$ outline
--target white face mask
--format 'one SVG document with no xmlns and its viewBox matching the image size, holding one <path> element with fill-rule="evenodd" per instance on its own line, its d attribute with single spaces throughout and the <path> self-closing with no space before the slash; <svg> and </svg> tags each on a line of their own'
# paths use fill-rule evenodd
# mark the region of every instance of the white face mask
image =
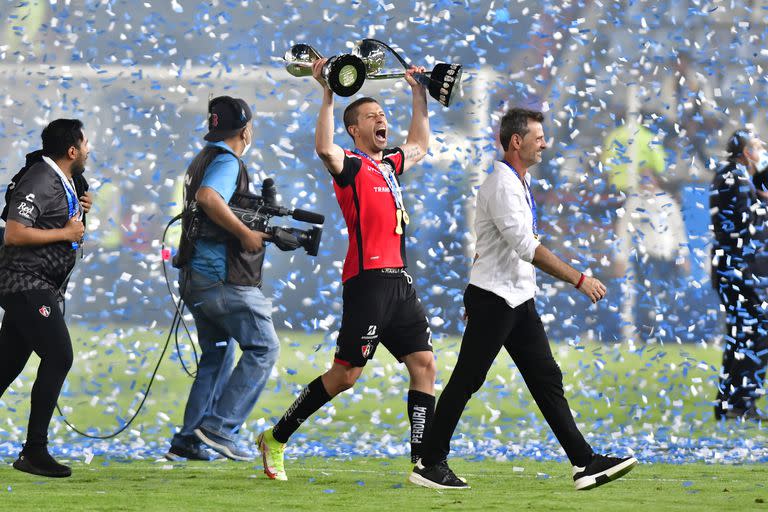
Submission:
<svg viewBox="0 0 768 512">
<path fill-rule="evenodd" d="M 240 156 L 242 156 L 241 157 L 246 155 L 251 147 L 252 143 L 252 139 L 251 137 L 251 141 L 247 143 L 246 143 Z"/>
<path fill-rule="evenodd" d="M 768 151 L 762 149 L 759 154 L 756 162 L 755 163 L 756 172 L 760 173 L 765 171 L 768 167 Z"/>
</svg>

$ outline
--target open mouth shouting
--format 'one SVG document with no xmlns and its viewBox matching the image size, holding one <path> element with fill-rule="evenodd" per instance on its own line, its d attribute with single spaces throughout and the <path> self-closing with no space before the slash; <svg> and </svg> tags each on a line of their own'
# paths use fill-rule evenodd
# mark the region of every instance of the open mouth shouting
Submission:
<svg viewBox="0 0 768 512">
<path fill-rule="evenodd" d="M 385 146 L 387 141 L 387 127 L 381 127 L 376 129 L 374 133 L 374 137 L 376 144 L 381 146 Z"/>
</svg>

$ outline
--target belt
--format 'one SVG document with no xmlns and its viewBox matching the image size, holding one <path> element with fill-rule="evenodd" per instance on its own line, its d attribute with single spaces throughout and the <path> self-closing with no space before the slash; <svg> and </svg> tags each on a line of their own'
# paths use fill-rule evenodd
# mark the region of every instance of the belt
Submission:
<svg viewBox="0 0 768 512">
<path fill-rule="evenodd" d="M 405 269 L 403 268 L 381 268 L 377 269 L 372 269 L 368 271 L 375 272 L 376 272 L 389 275 L 397 274 L 401 274 L 405 273 Z"/>
<path fill-rule="evenodd" d="M 413 280 L 411 276 L 406 272 L 405 268 L 400 267 L 398 268 L 384 267 L 386 268 L 370 269 L 363 271 L 367 273 L 372 273 L 391 277 L 404 276 L 409 284 L 412 284 Z"/>
</svg>

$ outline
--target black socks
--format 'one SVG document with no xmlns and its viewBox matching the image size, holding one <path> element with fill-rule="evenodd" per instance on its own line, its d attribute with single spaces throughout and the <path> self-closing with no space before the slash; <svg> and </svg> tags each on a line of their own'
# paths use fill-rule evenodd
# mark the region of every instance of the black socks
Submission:
<svg viewBox="0 0 768 512">
<path fill-rule="evenodd" d="M 272 433 L 275 440 L 281 443 L 286 443 L 290 437 L 300 426 L 303 422 L 328 402 L 331 398 L 323 386 L 321 378 L 318 377 L 305 387 L 297 398 L 274 427 Z M 414 464 L 420 457 L 424 440 L 430 429 L 435 410 L 435 397 L 421 391 L 409 390 L 407 407 L 411 430 L 410 440 L 411 448 L 411 459 Z"/>
<path fill-rule="evenodd" d="M 290 437 L 299 427 L 302 423 L 331 399 L 324 387 L 320 376 L 314 380 L 304 389 L 293 403 L 286 411 L 283 416 L 273 429 L 273 435 L 274 439 L 281 443 L 286 443 Z"/>
<path fill-rule="evenodd" d="M 422 455 L 422 449 L 424 440 L 430 429 L 434 414 L 435 404 L 435 396 L 416 390 L 409 390 L 407 407 L 411 430 L 410 440 L 411 448 L 411 462 L 415 464 Z"/>
</svg>

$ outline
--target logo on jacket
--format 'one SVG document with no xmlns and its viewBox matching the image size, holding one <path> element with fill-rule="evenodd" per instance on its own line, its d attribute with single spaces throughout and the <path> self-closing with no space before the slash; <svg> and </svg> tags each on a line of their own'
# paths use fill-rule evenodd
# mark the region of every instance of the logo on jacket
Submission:
<svg viewBox="0 0 768 512">
<path fill-rule="evenodd" d="M 17 208 L 18 214 L 23 217 L 31 219 L 32 218 L 32 214 L 34 210 L 34 205 L 29 205 L 25 202 L 20 202 Z"/>
<path fill-rule="evenodd" d="M 51 308 L 45 305 L 42 305 L 38 310 L 40 314 L 44 317 L 48 318 L 51 312 Z"/>
<path fill-rule="evenodd" d="M 373 350 L 373 343 L 370 341 L 364 345 L 361 346 L 361 351 L 363 358 L 368 359 L 371 354 Z"/>
<path fill-rule="evenodd" d="M 31 193 L 25 197 L 26 201 L 33 202 L 35 198 L 35 194 Z"/>
</svg>

